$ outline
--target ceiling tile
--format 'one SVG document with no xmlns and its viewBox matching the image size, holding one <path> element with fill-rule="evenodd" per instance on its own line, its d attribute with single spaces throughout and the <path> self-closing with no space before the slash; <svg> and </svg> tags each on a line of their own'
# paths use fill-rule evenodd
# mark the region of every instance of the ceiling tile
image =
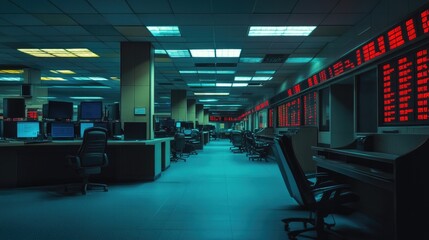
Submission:
<svg viewBox="0 0 429 240">
<path fill-rule="evenodd" d="M 305 26 L 309 25 L 316 26 L 320 24 L 324 19 L 326 16 L 326 14 L 290 14 L 288 19 L 286 23 L 287 25 L 298 26 Z"/>
<path fill-rule="evenodd" d="M 108 25 L 108 23 L 106 19 L 101 15 L 97 14 L 70 14 L 71 19 L 72 18 L 78 23 L 82 25 Z M 64 25 L 62 24 L 56 24 L 59 25 Z"/>
<path fill-rule="evenodd" d="M 109 1 L 103 0 L 88 0 L 89 3 L 100 13 L 125 13 L 129 14 L 133 13 L 131 9 L 129 8 L 127 3 L 123 0 L 107 0 Z"/>
<path fill-rule="evenodd" d="M 72 19 L 68 16 L 63 14 L 32 14 L 39 19 L 43 22 L 48 25 L 56 26 L 60 26 L 77 25 L 77 23 Z"/>
<path fill-rule="evenodd" d="M 69 35 L 90 35 L 90 33 L 82 27 L 80 26 L 54 26 L 54 28 L 61 32 L 61 33 Z"/>
<path fill-rule="evenodd" d="M 339 1 L 340 0 L 320 0 L 316 1 L 312 0 L 299 0 L 293 10 L 293 13 L 328 13 L 332 11 L 332 10 L 336 5 Z"/>
<path fill-rule="evenodd" d="M 289 18 L 289 14 L 252 14 L 250 17 L 250 25 L 258 26 L 271 25 L 285 25 L 288 18 Z"/>
<path fill-rule="evenodd" d="M 7 36 L 16 36 L 31 35 L 31 33 L 22 28 L 17 27 L 5 26 L 0 26 L 0 34 Z"/>
<path fill-rule="evenodd" d="M 150 37 L 152 36 L 150 32 L 148 31 L 146 27 L 140 26 L 115 26 L 115 29 L 119 32 L 126 37 L 136 36 L 141 37 Z"/>
<path fill-rule="evenodd" d="M 338 36 L 342 35 L 352 27 L 350 26 L 318 26 L 311 34 L 310 36 L 314 37 L 317 36 Z"/>
<path fill-rule="evenodd" d="M 87 31 L 94 35 L 99 36 L 113 36 L 121 34 L 114 28 L 114 27 L 106 25 L 107 26 L 95 26 L 92 25 L 88 26 L 83 26 Z"/>
<path fill-rule="evenodd" d="M 211 13 L 211 1 L 191 0 L 171 0 L 169 1 L 173 11 L 173 13 L 177 14 L 178 13 L 201 13 L 199 14 L 206 13 Z"/>
<path fill-rule="evenodd" d="M 26 10 L 27 13 L 61 13 L 61 11 L 54 5 L 48 0 L 37 0 L 37 4 L 35 4 L 34 5 L 35 1 L 29 0 L 13 0 L 13 3 Z"/>
<path fill-rule="evenodd" d="M 96 13 L 96 10 L 85 0 L 75 0 L 71 1 L 59 0 L 50 0 L 55 6 L 65 13 L 78 13 L 82 14 L 87 13 Z"/>
<path fill-rule="evenodd" d="M 356 14 L 350 13 L 348 14 L 330 14 L 325 18 L 321 24 L 322 25 L 355 25 L 365 17 L 365 14 Z"/>
<path fill-rule="evenodd" d="M 171 8 L 168 0 L 155 0 L 157 1 L 149 0 L 127 0 L 127 1 L 129 5 L 135 13 L 172 13 L 172 9 Z"/>
<path fill-rule="evenodd" d="M 138 19 L 139 18 L 143 25 L 148 26 L 168 26 L 177 25 L 177 21 L 175 15 L 165 14 L 137 14 Z"/>
<path fill-rule="evenodd" d="M 191 26 L 208 25 L 212 25 L 213 23 L 213 16 L 210 14 L 175 14 L 176 20 L 176 25 L 186 25 Z M 195 19 L 198 19 L 198 21 L 195 21 Z"/>
<path fill-rule="evenodd" d="M 21 8 L 17 6 L 17 5 L 10 1 L 2 1 L 0 11 L 0 13 L 25 13 L 25 11 Z"/>
<path fill-rule="evenodd" d="M 139 18 L 136 15 L 132 14 L 103 14 L 103 15 L 108 22 L 113 25 L 142 25 Z"/>
<path fill-rule="evenodd" d="M 212 13 L 252 13 L 255 6 L 255 2 L 258 2 L 255 0 L 233 0 L 235 1 L 227 0 L 215 0 L 217 1 L 212 1 Z"/>
<path fill-rule="evenodd" d="M 344 0 L 340 0 L 339 4 L 333 9 L 333 13 L 367 13 L 371 11 L 380 1 L 381 0 L 362 0 L 356 1 Z"/>
<path fill-rule="evenodd" d="M 36 25 L 43 25 L 46 23 L 44 23 L 37 18 L 33 17 L 32 15 L 26 14 L 2 14 L 1 13 L 0 18 L 15 25 L 25 25 L 29 26 Z"/>
<path fill-rule="evenodd" d="M 265 0 L 263 1 L 257 1 L 255 8 L 254 13 L 291 13 L 293 8 L 298 0 L 286 0 L 288 1 L 282 0 Z"/>
</svg>

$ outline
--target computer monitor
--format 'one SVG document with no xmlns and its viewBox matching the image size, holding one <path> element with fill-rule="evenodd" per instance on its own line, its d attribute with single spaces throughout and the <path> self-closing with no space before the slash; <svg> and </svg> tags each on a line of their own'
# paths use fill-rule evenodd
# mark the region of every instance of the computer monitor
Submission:
<svg viewBox="0 0 429 240">
<path fill-rule="evenodd" d="M 94 126 L 94 123 L 92 122 L 82 122 L 79 124 L 80 134 L 80 138 L 83 138 L 85 129 L 89 128 Z"/>
<path fill-rule="evenodd" d="M 48 101 L 48 118 L 51 119 L 72 119 L 73 115 L 73 104 L 72 102 L 54 101 Z"/>
<path fill-rule="evenodd" d="M 124 140 L 145 140 L 146 138 L 146 122 L 124 122 Z"/>
<path fill-rule="evenodd" d="M 184 129 L 183 132 L 184 135 L 187 136 L 191 136 L 192 134 L 192 129 Z"/>
<path fill-rule="evenodd" d="M 21 122 L 17 122 L 17 132 L 16 134 L 17 138 L 22 139 L 26 139 L 37 138 L 40 132 L 40 123 L 38 122 L 32 121 L 34 122 L 27 121 L 23 121 Z"/>
<path fill-rule="evenodd" d="M 3 136 L 5 139 L 8 138 L 16 138 L 17 128 L 17 122 L 15 121 L 3 121 Z"/>
<path fill-rule="evenodd" d="M 51 125 L 51 130 L 50 132 L 52 139 L 59 140 L 67 140 L 74 139 L 75 134 L 74 131 L 74 123 L 70 122 L 52 122 Z"/>
<path fill-rule="evenodd" d="M 175 127 L 177 128 L 181 128 L 181 121 L 180 123 L 179 121 L 175 123 Z"/>
<path fill-rule="evenodd" d="M 101 120 L 103 116 L 103 103 L 100 101 L 93 101 L 91 102 L 81 102 L 79 106 L 80 106 L 79 111 L 79 119 L 82 120 Z"/>
<path fill-rule="evenodd" d="M 26 117 L 25 112 L 25 99 L 23 98 L 4 98 L 3 101 L 3 118 L 24 118 Z"/>
</svg>

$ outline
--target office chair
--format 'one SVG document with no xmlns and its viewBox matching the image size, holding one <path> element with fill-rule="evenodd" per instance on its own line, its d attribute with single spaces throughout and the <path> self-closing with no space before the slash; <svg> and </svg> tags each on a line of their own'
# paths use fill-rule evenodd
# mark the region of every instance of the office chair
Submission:
<svg viewBox="0 0 429 240">
<path fill-rule="evenodd" d="M 173 157 L 172 155 L 171 161 L 173 161 L 184 160 L 186 163 L 186 158 L 184 158 L 183 151 L 185 147 L 186 142 L 185 135 L 182 133 L 177 133 L 174 135 L 174 139 L 172 142 L 172 151 Z"/>
<path fill-rule="evenodd" d="M 82 183 L 80 183 L 82 194 L 86 194 L 87 190 L 93 187 L 101 187 L 104 191 L 108 191 L 108 188 L 106 184 L 97 183 L 93 183 L 89 182 L 89 177 L 94 174 L 98 174 L 101 172 L 101 168 L 108 165 L 108 158 L 105 152 L 107 144 L 107 131 L 105 128 L 97 127 L 93 127 L 85 129 L 82 143 L 76 155 L 67 156 L 68 162 L 70 166 L 72 166 L 82 179 Z M 71 185 L 66 185 L 65 190 L 68 191 Z"/>
<path fill-rule="evenodd" d="M 321 183 L 312 184 L 304 173 L 295 155 L 292 145 L 291 139 L 287 136 L 283 136 L 280 138 L 275 138 L 272 148 L 288 190 L 292 198 L 302 207 L 310 212 L 309 218 L 287 218 L 282 220 L 285 224 L 285 228 L 290 239 L 294 239 L 302 233 L 310 231 L 316 231 L 316 239 L 327 239 L 331 235 L 341 238 L 337 233 L 330 229 L 335 225 L 325 223 L 324 219 L 329 215 L 335 213 L 345 213 L 352 209 L 350 205 L 359 200 L 359 198 L 356 194 L 350 191 L 348 186 L 344 184 L 336 184 L 331 181 L 321 181 Z M 290 231 L 289 226 L 291 222 L 302 222 L 304 225 L 304 229 Z M 314 227 L 307 227 L 307 224 L 310 224 Z"/>
<path fill-rule="evenodd" d="M 240 131 L 232 131 L 231 136 L 231 141 L 233 145 L 234 146 L 230 147 L 230 150 L 235 153 L 240 152 L 241 154 L 244 150 L 243 135 L 244 134 Z"/>
</svg>

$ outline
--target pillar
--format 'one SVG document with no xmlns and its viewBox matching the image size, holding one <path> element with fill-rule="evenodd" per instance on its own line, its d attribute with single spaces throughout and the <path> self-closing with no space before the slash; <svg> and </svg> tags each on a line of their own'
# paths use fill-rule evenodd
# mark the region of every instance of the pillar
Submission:
<svg viewBox="0 0 429 240">
<path fill-rule="evenodd" d="M 203 125 L 204 123 L 204 105 L 202 104 L 196 104 L 196 122 L 197 120 L 199 125 Z"/>
<path fill-rule="evenodd" d="M 196 112 L 196 100 L 194 99 L 187 99 L 187 121 L 192 122 L 195 129 Z"/>
<path fill-rule="evenodd" d="M 205 125 L 209 124 L 209 109 L 204 109 L 203 113 L 204 115 L 204 123 Z"/>
<path fill-rule="evenodd" d="M 154 137 L 153 127 L 154 101 L 154 49 L 150 42 L 121 42 L 121 61 L 120 100 L 120 113 L 122 122 L 146 122 L 146 139 L 153 139 Z"/>
<path fill-rule="evenodd" d="M 42 114 L 43 104 L 47 104 L 48 100 L 48 88 L 45 87 L 41 88 L 41 71 L 38 69 L 26 68 L 23 72 L 23 79 L 24 77 L 22 89 L 25 89 L 29 91 L 29 95 L 23 96 L 28 98 L 26 98 L 26 106 L 27 110 L 30 109 L 37 109 L 39 121 L 42 119 Z"/>
<path fill-rule="evenodd" d="M 188 115 L 187 106 L 187 95 L 186 90 L 171 90 L 171 118 L 176 120 L 174 121 L 187 121 L 187 113 Z"/>
</svg>

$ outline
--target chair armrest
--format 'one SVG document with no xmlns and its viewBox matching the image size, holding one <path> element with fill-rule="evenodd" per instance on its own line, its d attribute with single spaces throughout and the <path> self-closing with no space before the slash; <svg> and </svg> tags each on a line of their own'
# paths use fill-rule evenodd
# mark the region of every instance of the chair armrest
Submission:
<svg viewBox="0 0 429 240">
<path fill-rule="evenodd" d="M 66 158 L 68 162 L 68 164 L 76 168 L 80 168 L 81 166 L 81 162 L 79 157 L 77 156 L 72 155 L 68 155 L 67 157 L 66 155 Z"/>
<path fill-rule="evenodd" d="M 108 165 L 108 158 L 106 153 L 104 153 L 103 158 L 103 163 L 102 167 L 104 167 Z"/>
</svg>

